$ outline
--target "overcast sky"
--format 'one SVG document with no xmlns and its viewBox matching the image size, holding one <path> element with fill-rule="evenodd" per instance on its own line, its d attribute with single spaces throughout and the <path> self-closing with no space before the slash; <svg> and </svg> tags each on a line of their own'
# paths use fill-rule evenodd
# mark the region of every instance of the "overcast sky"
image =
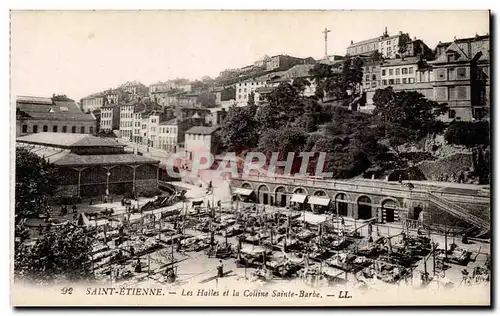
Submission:
<svg viewBox="0 0 500 316">
<path fill-rule="evenodd" d="M 147 85 L 160 81 L 179 77 L 196 79 L 206 75 L 214 77 L 225 68 L 237 68 L 251 64 L 265 55 L 287 54 L 292 56 L 321 58 L 324 54 L 324 41 L 322 31 L 326 26 L 333 31 L 329 34 L 328 53 L 344 55 L 351 40 L 356 42 L 381 35 L 387 26 L 390 35 L 397 34 L 400 30 L 422 40 L 433 49 L 439 41 L 450 41 L 454 38 L 468 37 L 489 32 L 489 16 L 487 11 L 271 11 L 119 11 L 15 11 L 11 17 L 11 95 L 50 96 L 54 93 L 63 93 L 76 100 L 89 94 L 117 86 L 127 81 L 137 80 Z"/>
</svg>

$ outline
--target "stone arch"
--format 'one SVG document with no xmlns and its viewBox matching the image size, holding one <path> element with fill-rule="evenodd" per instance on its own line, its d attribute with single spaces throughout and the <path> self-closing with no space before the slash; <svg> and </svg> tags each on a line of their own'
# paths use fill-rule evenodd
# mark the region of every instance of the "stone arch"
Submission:
<svg viewBox="0 0 500 316">
<path fill-rule="evenodd" d="M 247 189 L 253 189 L 252 185 L 248 182 L 244 182 L 241 187 Z"/>
<path fill-rule="evenodd" d="M 381 210 L 382 222 L 384 223 L 388 223 L 395 222 L 399 221 L 399 202 L 391 198 L 385 198 L 381 203 Z"/>
<path fill-rule="evenodd" d="M 315 196 L 328 197 L 329 197 L 329 196 L 326 191 L 322 190 L 316 190 L 313 195 Z"/>
<path fill-rule="evenodd" d="M 284 207 L 287 205 L 287 191 L 286 187 L 282 185 L 279 185 L 275 187 L 275 195 L 274 199 L 277 206 Z"/>
<path fill-rule="evenodd" d="M 336 194 L 334 200 L 335 204 L 335 208 L 338 216 L 348 216 L 348 205 L 349 198 L 347 194 L 342 192 Z"/>
<path fill-rule="evenodd" d="M 302 187 L 298 187 L 294 189 L 293 192 L 295 194 L 303 194 L 308 195 L 308 191 L 304 188 Z"/>
<path fill-rule="evenodd" d="M 372 211 L 373 213 L 372 204 L 372 199 L 365 195 L 363 195 L 358 197 L 357 202 L 357 210 L 358 210 L 357 214 L 357 218 L 362 219 L 368 219 L 372 218 Z"/>
<path fill-rule="evenodd" d="M 258 187 L 257 191 L 257 195 L 259 202 L 260 203 L 265 205 L 270 204 L 270 190 L 268 185 L 266 184 L 260 184 Z"/>
</svg>

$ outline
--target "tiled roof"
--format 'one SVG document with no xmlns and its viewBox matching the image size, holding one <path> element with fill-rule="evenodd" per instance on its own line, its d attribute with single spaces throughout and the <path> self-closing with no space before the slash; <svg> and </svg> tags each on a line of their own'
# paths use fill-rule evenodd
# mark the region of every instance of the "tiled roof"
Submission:
<svg viewBox="0 0 500 316">
<path fill-rule="evenodd" d="M 57 112 L 30 112 L 22 111 L 29 115 L 25 118 L 29 120 L 30 119 L 40 120 L 61 121 L 91 122 L 96 120 L 91 114 L 79 113 Z"/>
<path fill-rule="evenodd" d="M 17 96 L 16 98 L 16 102 L 24 103 L 28 103 L 45 104 L 49 105 L 53 104 L 53 102 L 51 98 L 40 97 L 28 96 Z"/>
<path fill-rule="evenodd" d="M 158 163 L 160 161 L 139 155 L 129 154 L 100 155 L 79 155 L 72 153 L 70 153 L 53 162 L 57 165 L 61 166 L 82 165 L 98 165 L 121 164 L 146 163 Z"/>
<path fill-rule="evenodd" d="M 393 66 L 402 65 L 412 64 L 416 64 L 420 61 L 419 57 L 405 57 L 403 61 L 403 59 L 390 59 L 384 60 L 384 62 L 385 63 L 381 64 L 381 67 Z"/>
<path fill-rule="evenodd" d="M 166 121 L 160 123 L 160 125 L 177 125 L 178 123 L 177 119 L 173 118 L 175 119 L 173 119 Z"/>
<path fill-rule="evenodd" d="M 186 134 L 195 134 L 210 135 L 218 129 L 218 127 L 211 127 L 199 126 L 195 126 L 186 131 Z"/>
<path fill-rule="evenodd" d="M 17 138 L 17 142 L 22 142 L 32 144 L 45 145 L 49 146 L 69 148 L 72 147 L 122 147 L 126 146 L 123 145 L 114 140 L 107 138 L 101 138 L 86 134 L 60 133 L 42 132 L 44 133 L 35 133 Z"/>
</svg>

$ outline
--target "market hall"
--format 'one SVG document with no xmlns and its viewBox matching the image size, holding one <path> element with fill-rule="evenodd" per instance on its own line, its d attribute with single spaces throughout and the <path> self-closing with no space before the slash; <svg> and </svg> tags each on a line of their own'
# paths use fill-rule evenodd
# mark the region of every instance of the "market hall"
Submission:
<svg viewBox="0 0 500 316">
<path fill-rule="evenodd" d="M 159 161 L 149 158 L 125 152 L 125 145 L 119 143 L 112 139 L 96 137 L 86 134 L 58 133 L 38 133 L 16 138 L 16 148 L 24 148 L 56 166 L 59 180 L 58 196 L 73 197 L 92 197 L 108 195 L 121 195 L 129 193 L 136 195 L 150 194 L 157 191 L 158 183 Z"/>
</svg>

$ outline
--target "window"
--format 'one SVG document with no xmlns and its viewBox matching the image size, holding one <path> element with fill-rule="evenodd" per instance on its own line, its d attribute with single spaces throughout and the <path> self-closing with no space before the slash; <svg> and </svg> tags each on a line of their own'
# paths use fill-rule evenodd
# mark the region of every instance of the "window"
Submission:
<svg viewBox="0 0 500 316">
<path fill-rule="evenodd" d="M 376 80 L 376 76 L 374 73 L 372 76 L 372 80 Z"/>
<path fill-rule="evenodd" d="M 367 76 L 366 74 L 365 81 L 369 81 L 370 80 L 370 76 L 368 75 Z"/>
<path fill-rule="evenodd" d="M 389 69 L 389 75 L 393 75 L 394 74 L 393 69 Z"/>
<path fill-rule="evenodd" d="M 62 128 L 62 132 L 65 133 L 67 133 L 67 126 L 63 126 Z"/>
<path fill-rule="evenodd" d="M 49 126 L 45 125 L 43 127 L 43 132 L 48 132 L 48 127 Z"/>
<path fill-rule="evenodd" d="M 466 69 L 462 67 L 461 68 L 457 68 L 457 77 L 458 79 L 462 79 L 466 78 Z"/>
<path fill-rule="evenodd" d="M 245 89 L 244 87 L 244 93 L 248 92 L 247 91 L 246 87 Z"/>
<path fill-rule="evenodd" d="M 408 69 L 408 73 L 411 74 L 413 74 L 413 67 L 409 67 Z"/>
<path fill-rule="evenodd" d="M 382 82 L 383 87 L 384 86 L 387 85 L 387 80 L 383 79 Z"/>
<path fill-rule="evenodd" d="M 75 133 L 76 133 L 76 127 L 74 126 L 72 126 L 72 131 L 70 132 Z M 103 122 L 105 123 L 107 122 Z M 103 124 L 105 125 L 107 124 Z"/>
<path fill-rule="evenodd" d="M 437 75 L 438 76 L 436 76 L 438 80 L 446 80 L 445 77 L 445 69 L 437 69 L 436 71 Z"/>
<path fill-rule="evenodd" d="M 53 126 L 53 132 L 58 132 L 58 126 Z"/>
<path fill-rule="evenodd" d="M 376 67 L 372 67 L 372 72 L 376 72 Z"/>
<path fill-rule="evenodd" d="M 400 68 L 396 68 L 395 74 L 398 75 L 400 75 Z"/>
<path fill-rule="evenodd" d="M 451 68 L 447 69 L 447 79 L 450 80 L 454 80 L 455 78 L 455 70 L 454 68 Z"/>
<path fill-rule="evenodd" d="M 400 84 L 401 82 L 400 78 L 396 78 L 396 84 Z"/>
<path fill-rule="evenodd" d="M 85 128 L 83 125 L 80 130 L 80 133 L 84 134 L 85 132 Z"/>
<path fill-rule="evenodd" d="M 387 51 L 389 55 L 392 51 L 392 48 L 390 47 L 389 48 L 388 46 Z"/>
<path fill-rule="evenodd" d="M 451 110 L 451 108 L 448 112 L 448 118 L 450 119 L 454 119 L 456 116 L 456 112 L 455 110 Z"/>
<path fill-rule="evenodd" d="M 386 43 L 388 45 L 392 44 L 391 43 L 389 39 Z"/>
<path fill-rule="evenodd" d="M 385 76 L 386 74 L 386 70 L 384 70 L 386 69 L 382 70 L 382 76 Z"/>
<path fill-rule="evenodd" d="M 408 78 L 408 83 L 410 83 L 410 84 L 415 82 L 415 79 L 413 78 Z"/>
<path fill-rule="evenodd" d="M 447 100 L 447 91 L 446 87 L 439 87 L 435 89 L 436 96 L 436 100 Z"/>
<path fill-rule="evenodd" d="M 448 62 L 452 62 L 456 60 L 456 58 L 455 54 L 447 54 L 447 60 Z"/>
<path fill-rule="evenodd" d="M 408 74 L 408 69 L 406 68 L 402 68 L 402 74 Z"/>
<path fill-rule="evenodd" d="M 22 128 L 22 133 L 27 133 L 28 127 L 27 125 L 23 125 Z"/>
<path fill-rule="evenodd" d="M 402 81 L 403 84 L 407 84 L 407 78 L 403 78 Z"/>
<path fill-rule="evenodd" d="M 33 125 L 33 133 L 38 133 L 38 126 L 37 125 Z"/>
<path fill-rule="evenodd" d="M 457 99 L 462 100 L 467 99 L 467 88 L 465 86 L 464 86 L 457 87 L 457 91 L 456 89 L 457 95 Z"/>
<path fill-rule="evenodd" d="M 371 83 L 371 87 L 374 88 L 377 86 L 377 82 L 376 81 L 372 81 Z"/>
<path fill-rule="evenodd" d="M 389 79 L 389 85 L 393 85 L 394 83 L 394 79 Z"/>
</svg>

